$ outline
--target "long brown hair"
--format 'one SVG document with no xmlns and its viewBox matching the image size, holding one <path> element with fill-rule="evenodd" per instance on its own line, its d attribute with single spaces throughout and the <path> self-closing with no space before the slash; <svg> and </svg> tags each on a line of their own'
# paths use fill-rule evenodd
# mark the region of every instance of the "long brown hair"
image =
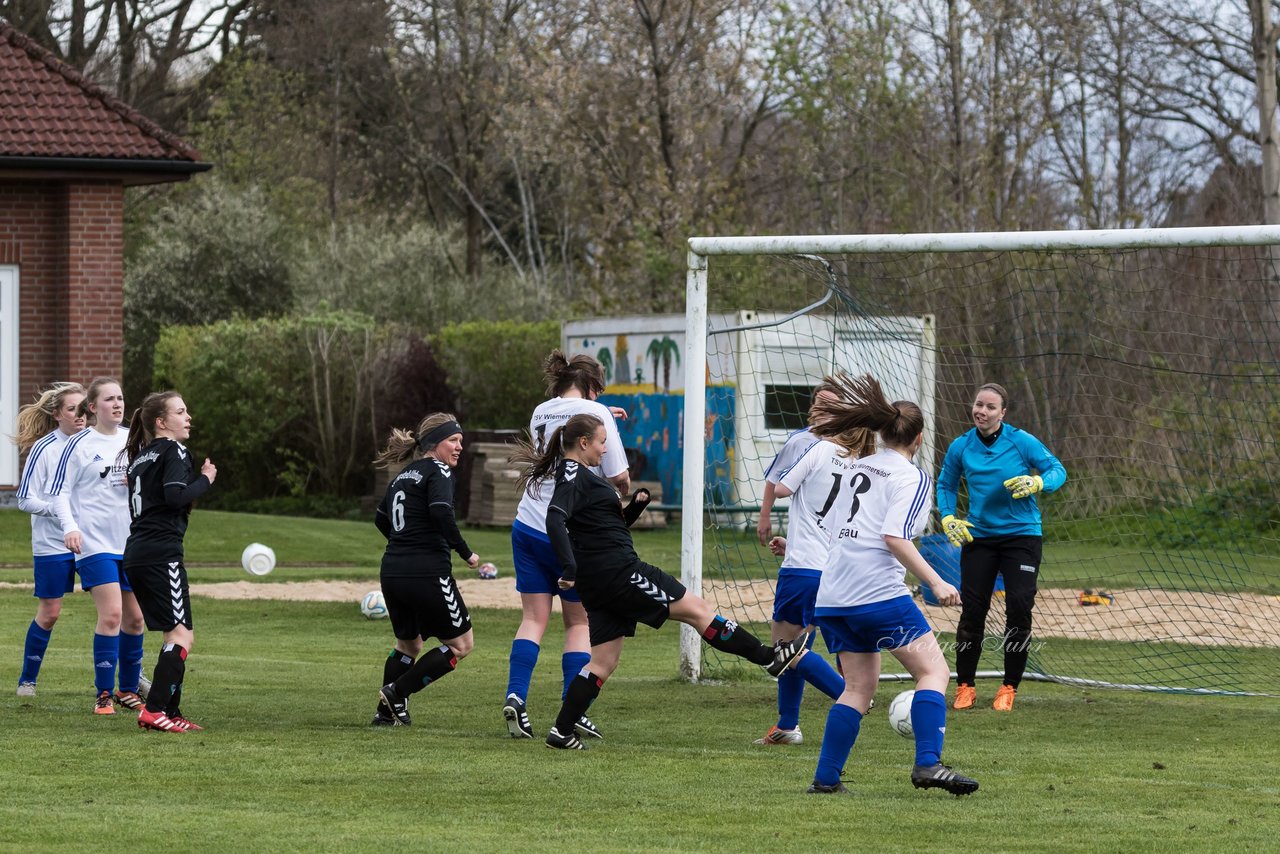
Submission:
<svg viewBox="0 0 1280 854">
<path fill-rule="evenodd" d="M 597 415 L 582 413 L 573 416 L 563 425 L 552 433 L 540 455 L 528 437 L 522 438 L 507 461 L 522 467 L 518 483 L 519 489 L 531 494 L 543 480 L 552 474 L 565 448 L 573 447 L 583 438 L 591 438 L 604 423 Z"/>
<path fill-rule="evenodd" d="M 168 402 L 172 399 L 182 397 L 177 391 L 165 391 L 148 394 L 143 400 L 142 404 L 133 411 L 123 452 L 129 464 L 134 461 L 143 448 L 155 439 L 155 423 L 167 414 Z"/>
<path fill-rule="evenodd" d="M 814 434 L 830 439 L 850 429 L 863 428 L 876 431 L 887 445 L 901 447 L 909 445 L 923 432 L 924 422 L 922 411 L 916 403 L 908 401 L 888 401 L 879 382 L 869 374 L 857 378 L 841 373 L 824 378 L 824 382 L 832 382 L 835 399 L 825 397 L 813 403 L 813 411 L 821 416 L 822 423 L 812 427 Z"/>
<path fill-rule="evenodd" d="M 57 427 L 57 414 L 62 407 L 67 396 L 73 394 L 85 394 L 85 389 L 80 384 L 72 382 L 57 382 L 42 391 L 34 402 L 21 407 L 16 422 L 16 433 L 11 438 L 17 446 L 20 454 L 25 454 L 42 437 Z"/>
<path fill-rule="evenodd" d="M 385 447 L 373 461 L 375 466 L 386 469 L 392 469 L 413 458 L 424 455 L 427 449 L 419 448 L 419 440 L 437 427 L 457 420 L 452 413 L 437 412 L 429 414 L 422 419 L 415 430 L 392 429 Z"/>
<path fill-rule="evenodd" d="M 841 447 L 839 456 L 846 458 L 851 457 L 855 459 L 874 454 L 876 450 L 876 440 L 874 431 L 864 427 L 853 427 L 833 435 L 824 437 Z M 809 416 L 810 428 L 814 426 L 815 412 L 813 406 L 822 396 L 824 392 L 838 398 L 840 394 L 840 390 L 830 377 L 825 377 L 815 390 Z"/>
</svg>

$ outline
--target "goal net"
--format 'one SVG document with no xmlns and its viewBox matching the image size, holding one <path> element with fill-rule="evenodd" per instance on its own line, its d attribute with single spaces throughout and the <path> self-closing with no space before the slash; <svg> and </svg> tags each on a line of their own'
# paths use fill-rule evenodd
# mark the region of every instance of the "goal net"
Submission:
<svg viewBox="0 0 1280 854">
<path fill-rule="evenodd" d="M 967 430 L 974 391 L 984 382 L 1000 382 L 1011 394 L 1006 421 L 1039 437 L 1063 461 L 1070 478 L 1060 492 L 1040 497 L 1045 537 L 1027 678 L 1153 690 L 1273 693 L 1280 665 L 1280 226 L 1095 232 L 768 238 L 695 238 L 690 241 L 682 507 L 684 581 L 729 616 L 767 635 L 778 562 L 756 537 L 765 471 L 790 432 L 804 427 L 813 387 L 832 370 L 874 374 L 892 397 L 920 402 L 926 417 L 926 443 L 916 461 L 935 478 L 949 441 Z M 740 665 L 702 646 L 691 629 L 681 637 L 681 670 L 688 679 L 729 674 Z M 1004 598 L 998 588 L 990 611 L 980 675 L 1001 676 Z M 958 582 L 958 554 L 938 532 L 936 509 L 920 550 L 943 575 Z M 959 611 L 922 600 L 923 610 L 949 651 Z M 785 533 L 787 502 L 779 500 L 768 524 Z"/>
</svg>

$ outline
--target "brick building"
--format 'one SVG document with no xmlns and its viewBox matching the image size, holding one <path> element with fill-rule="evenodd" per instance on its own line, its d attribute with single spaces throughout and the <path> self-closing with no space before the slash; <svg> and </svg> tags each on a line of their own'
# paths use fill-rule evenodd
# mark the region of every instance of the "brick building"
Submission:
<svg viewBox="0 0 1280 854">
<path fill-rule="evenodd" d="M 123 298 L 123 208 L 125 187 L 184 180 L 209 167 L 192 148 L 92 82 L 0 19 L 0 433 L 11 433 L 19 408 L 51 380 L 87 381 L 97 375 L 119 376 L 122 368 Z M 0 444 L 0 490 L 16 487 L 19 475 L 17 451 L 10 442 Z"/>
</svg>

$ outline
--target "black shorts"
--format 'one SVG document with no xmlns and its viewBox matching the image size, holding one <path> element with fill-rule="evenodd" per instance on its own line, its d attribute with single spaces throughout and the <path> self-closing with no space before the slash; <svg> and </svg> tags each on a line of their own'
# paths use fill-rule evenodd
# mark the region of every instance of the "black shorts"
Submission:
<svg viewBox="0 0 1280 854">
<path fill-rule="evenodd" d="M 609 572 L 580 574 L 575 585 L 588 616 L 591 646 L 597 646 L 622 637 L 634 637 L 638 622 L 656 629 L 661 627 L 670 616 L 670 604 L 684 598 L 687 591 L 681 582 L 658 568 L 637 560 L 625 568 Z"/>
<path fill-rule="evenodd" d="M 382 577 L 381 584 L 395 638 L 402 640 L 432 637 L 447 641 L 467 633 L 472 627 L 467 609 L 451 574 L 440 576 L 398 577 Z"/>
<path fill-rule="evenodd" d="M 187 572 L 181 560 L 137 563 L 127 561 L 124 570 L 139 604 L 147 629 L 154 631 L 170 631 L 180 624 L 189 629 L 193 628 Z"/>
</svg>

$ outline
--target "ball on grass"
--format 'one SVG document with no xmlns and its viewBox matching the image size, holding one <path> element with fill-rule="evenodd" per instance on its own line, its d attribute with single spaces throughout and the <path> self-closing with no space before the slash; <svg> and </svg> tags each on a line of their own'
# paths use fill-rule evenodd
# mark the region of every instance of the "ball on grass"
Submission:
<svg viewBox="0 0 1280 854">
<path fill-rule="evenodd" d="M 495 564 L 488 562 L 480 564 L 477 568 L 477 573 L 479 578 L 489 580 L 498 578 L 498 570 Z"/>
<path fill-rule="evenodd" d="M 388 617 L 388 611 L 383 593 L 379 590 L 367 592 L 360 602 L 360 611 L 366 618 L 373 620 Z"/>
</svg>

